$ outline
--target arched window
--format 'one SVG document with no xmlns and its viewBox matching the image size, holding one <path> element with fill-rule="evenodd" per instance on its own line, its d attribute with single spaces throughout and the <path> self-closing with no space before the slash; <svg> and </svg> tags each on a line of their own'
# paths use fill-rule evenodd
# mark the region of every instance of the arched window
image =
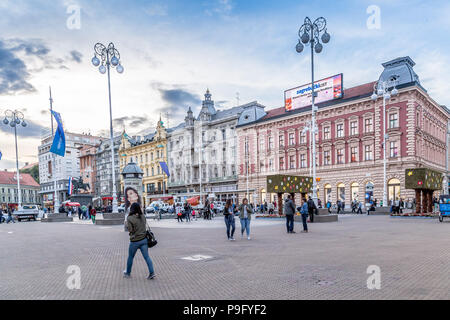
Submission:
<svg viewBox="0 0 450 320">
<path fill-rule="evenodd" d="M 343 203 L 345 200 L 345 184 L 341 183 L 337 185 L 337 200 L 339 200 L 340 199 Z"/>
<path fill-rule="evenodd" d="M 400 192 L 400 180 L 399 180 L 395 178 L 388 181 L 388 194 L 389 198 L 387 199 L 390 201 L 397 201 L 399 200 L 401 195 Z"/>
<path fill-rule="evenodd" d="M 350 192 L 351 194 L 351 201 L 355 201 L 354 200 L 358 201 L 359 199 L 359 184 L 355 182 L 351 184 Z"/>
<path fill-rule="evenodd" d="M 261 189 L 261 201 L 263 204 L 266 200 L 267 202 L 266 195 L 267 197 L 266 191 L 265 189 Z"/>
<path fill-rule="evenodd" d="M 331 196 L 332 188 L 330 184 L 326 184 L 324 187 L 325 204 L 326 203 L 329 201 L 332 202 Z"/>
</svg>

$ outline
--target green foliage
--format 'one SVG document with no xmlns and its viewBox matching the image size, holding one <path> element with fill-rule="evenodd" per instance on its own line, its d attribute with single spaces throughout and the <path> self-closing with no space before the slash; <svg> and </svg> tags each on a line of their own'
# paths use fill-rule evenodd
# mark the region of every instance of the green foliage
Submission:
<svg viewBox="0 0 450 320">
<path fill-rule="evenodd" d="M 26 173 L 31 175 L 37 183 L 41 183 L 39 181 L 39 167 L 37 163 L 36 165 L 29 169 L 24 170 L 20 170 L 20 173 Z"/>
</svg>

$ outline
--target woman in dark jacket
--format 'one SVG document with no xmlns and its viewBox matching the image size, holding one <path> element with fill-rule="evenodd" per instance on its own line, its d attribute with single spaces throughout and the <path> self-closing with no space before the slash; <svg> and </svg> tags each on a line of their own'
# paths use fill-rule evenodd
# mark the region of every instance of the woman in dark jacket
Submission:
<svg viewBox="0 0 450 320">
<path fill-rule="evenodd" d="M 225 206 L 224 213 L 224 218 L 226 226 L 228 240 L 233 241 L 235 241 L 234 237 L 235 227 L 235 212 L 234 208 L 230 199 L 228 199 Z"/>
<path fill-rule="evenodd" d="M 149 275 L 147 279 L 155 279 L 155 274 L 152 261 L 148 253 L 148 244 L 146 236 L 146 218 L 141 209 L 140 205 L 137 203 L 133 203 L 130 208 L 129 214 L 127 218 L 127 225 L 129 232 L 130 237 L 129 254 L 127 262 L 127 270 L 124 271 L 124 277 L 129 278 L 131 274 L 133 260 L 138 249 L 140 250 L 147 264 L 149 271 Z"/>
</svg>

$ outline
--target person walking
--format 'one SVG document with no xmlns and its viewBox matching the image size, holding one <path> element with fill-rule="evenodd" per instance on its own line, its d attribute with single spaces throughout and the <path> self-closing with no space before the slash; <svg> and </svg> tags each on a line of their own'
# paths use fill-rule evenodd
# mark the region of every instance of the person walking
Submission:
<svg viewBox="0 0 450 320">
<path fill-rule="evenodd" d="M 13 212 L 10 207 L 8 211 L 8 216 L 6 222 L 8 225 L 11 222 L 15 223 L 15 220 L 13 216 Z"/>
<path fill-rule="evenodd" d="M 288 196 L 285 202 L 284 211 L 286 218 L 286 222 L 287 234 L 292 233 L 290 234 L 296 233 L 294 230 L 294 217 L 296 209 L 291 195 L 288 195 Z"/>
<path fill-rule="evenodd" d="M 330 200 L 328 200 L 326 204 L 327 210 L 328 208 L 328 213 L 331 213 L 331 205 L 332 207 Z"/>
<path fill-rule="evenodd" d="M 307 201 L 309 215 L 310 217 L 310 222 L 313 223 L 314 221 L 314 215 L 317 208 L 312 198 L 308 198 L 310 199 Z"/>
<path fill-rule="evenodd" d="M 224 210 L 224 218 L 226 226 L 228 240 L 233 241 L 235 241 L 234 237 L 235 229 L 235 213 L 234 208 L 230 199 L 229 198 L 226 202 Z"/>
<path fill-rule="evenodd" d="M 341 208 L 342 204 L 340 199 L 338 199 L 336 203 L 337 209 L 337 214 L 340 214 L 341 210 Z"/>
<path fill-rule="evenodd" d="M 186 222 L 191 221 L 191 210 L 190 205 L 186 202 L 184 206 L 185 215 L 186 219 Z"/>
<path fill-rule="evenodd" d="M 89 210 L 90 214 L 93 224 L 95 224 L 96 216 L 96 211 L 94 207 L 93 209 L 90 205 Z"/>
<path fill-rule="evenodd" d="M 308 233 L 307 219 L 309 214 L 309 209 L 308 204 L 305 198 L 303 198 L 302 201 L 302 206 L 298 208 L 301 214 L 302 219 L 303 229 L 302 233 Z"/>
<path fill-rule="evenodd" d="M 359 214 L 363 214 L 362 209 L 362 202 L 360 201 L 357 206 L 358 208 L 356 213 Z"/>
<path fill-rule="evenodd" d="M 142 213 L 142 209 L 138 203 L 133 203 L 130 208 L 129 214 L 127 218 L 127 227 L 129 231 L 130 241 L 129 248 L 129 252 L 127 262 L 127 268 L 124 272 L 124 277 L 128 279 L 131 275 L 133 262 L 135 255 L 138 249 L 140 250 L 147 264 L 149 272 L 147 279 L 155 279 L 155 273 L 153 264 L 148 252 L 148 241 L 146 237 L 147 227 L 147 223 L 145 215 Z"/>
<path fill-rule="evenodd" d="M 241 238 L 243 237 L 244 233 L 245 230 L 246 232 L 248 241 L 249 240 L 251 240 L 250 235 L 250 230 L 251 214 L 253 213 L 253 209 L 251 207 L 248 203 L 248 199 L 244 198 L 242 203 L 239 208 L 240 215 L 241 231 Z"/>
</svg>

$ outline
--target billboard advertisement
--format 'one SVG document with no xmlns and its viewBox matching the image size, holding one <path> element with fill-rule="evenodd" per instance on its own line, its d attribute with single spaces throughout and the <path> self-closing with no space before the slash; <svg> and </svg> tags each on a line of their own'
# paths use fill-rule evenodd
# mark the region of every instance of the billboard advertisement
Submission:
<svg viewBox="0 0 450 320">
<path fill-rule="evenodd" d="M 321 80 L 315 82 L 314 89 L 317 94 L 315 101 L 315 104 L 317 104 L 328 101 L 341 98 L 343 97 L 343 74 L 340 74 Z M 312 105 L 312 92 L 311 83 L 300 87 L 298 87 L 285 91 L 285 105 L 286 111 L 290 111 L 310 106 Z"/>
</svg>

